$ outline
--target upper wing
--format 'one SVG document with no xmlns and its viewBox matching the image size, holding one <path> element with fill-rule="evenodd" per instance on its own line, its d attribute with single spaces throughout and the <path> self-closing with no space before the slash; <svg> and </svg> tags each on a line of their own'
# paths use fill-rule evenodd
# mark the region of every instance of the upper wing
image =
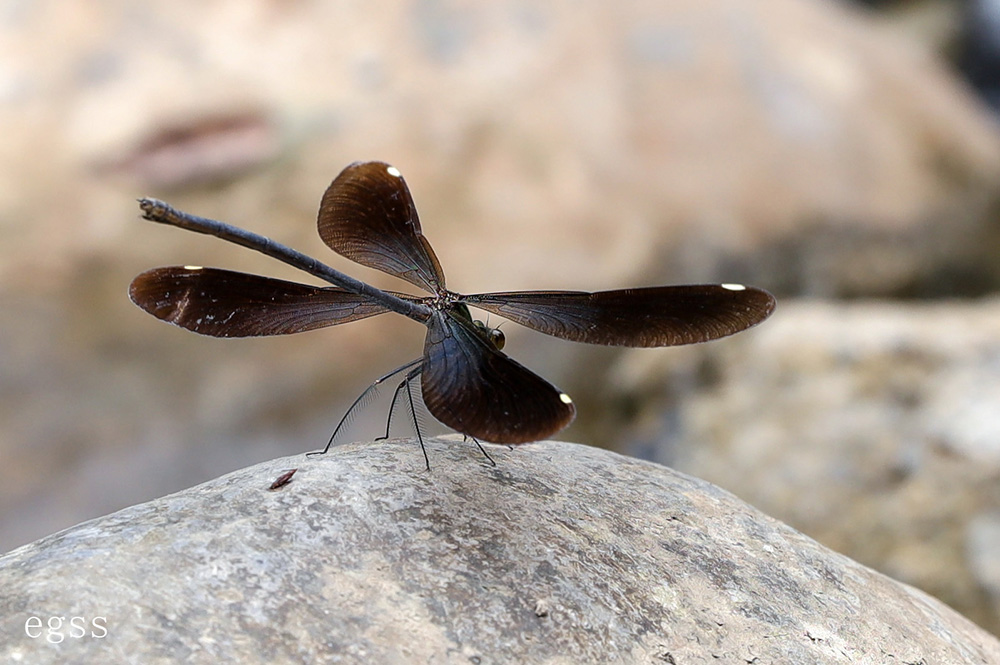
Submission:
<svg viewBox="0 0 1000 665">
<path fill-rule="evenodd" d="M 514 444 L 544 439 L 566 427 L 575 418 L 575 408 L 567 395 L 540 377 L 500 352 L 466 324 L 446 312 L 436 311 L 428 321 L 422 376 L 422 395 L 428 409 L 438 420 L 457 431 L 485 441 Z"/>
<path fill-rule="evenodd" d="M 775 298 L 765 291 L 740 285 L 694 285 L 639 288 L 600 292 L 534 291 L 479 294 L 461 297 L 463 302 L 499 315 L 535 330 L 568 340 L 605 345 L 645 347 L 680 345 L 708 341 L 736 333 L 757 324 L 769 316 L 775 308 Z"/>
<path fill-rule="evenodd" d="M 435 253 L 421 231 L 417 211 L 407 186 L 398 170 L 383 162 L 358 162 L 348 166 L 336 177 L 323 196 L 318 217 L 318 230 L 323 241 L 336 252 L 359 263 L 391 274 L 433 293 L 444 288 L 445 278 Z"/>
<path fill-rule="evenodd" d="M 153 269 L 138 275 L 130 285 L 129 294 L 132 301 L 141 308 L 156 317 L 200 334 L 218 337 L 239 337 L 290 334 L 348 322 L 380 314 L 389 310 L 364 298 L 335 287 L 316 287 L 255 275 L 213 268 L 174 266 Z"/>
</svg>

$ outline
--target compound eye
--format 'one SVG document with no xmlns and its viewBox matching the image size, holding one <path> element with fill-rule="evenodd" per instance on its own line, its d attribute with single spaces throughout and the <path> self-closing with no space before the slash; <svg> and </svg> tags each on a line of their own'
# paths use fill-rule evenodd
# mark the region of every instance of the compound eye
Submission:
<svg viewBox="0 0 1000 665">
<path fill-rule="evenodd" d="M 490 329 L 488 334 L 490 342 L 494 345 L 496 349 L 500 350 L 504 348 L 505 342 L 505 335 L 501 330 L 497 329 Z"/>
</svg>

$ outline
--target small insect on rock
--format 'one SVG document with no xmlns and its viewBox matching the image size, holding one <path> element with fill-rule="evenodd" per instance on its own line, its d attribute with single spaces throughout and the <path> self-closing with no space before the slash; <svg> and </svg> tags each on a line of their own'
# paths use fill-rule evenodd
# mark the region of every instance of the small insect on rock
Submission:
<svg viewBox="0 0 1000 665">
<path fill-rule="evenodd" d="M 279 475 L 271 484 L 268 488 L 270 490 L 277 490 L 291 482 L 293 475 L 297 472 L 298 468 L 293 468 Z"/>
</svg>

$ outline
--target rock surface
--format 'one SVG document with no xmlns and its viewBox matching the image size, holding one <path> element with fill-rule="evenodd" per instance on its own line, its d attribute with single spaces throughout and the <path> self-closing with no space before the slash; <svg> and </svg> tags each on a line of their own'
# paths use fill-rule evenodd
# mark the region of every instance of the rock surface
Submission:
<svg viewBox="0 0 1000 665">
<path fill-rule="evenodd" d="M 712 485 L 659 466 L 574 444 L 546 442 L 513 449 L 490 447 L 498 466 L 490 467 L 474 446 L 456 439 L 427 442 L 434 470 L 428 474 L 413 441 L 348 445 L 321 459 L 285 458 L 250 467 L 196 487 L 71 528 L 0 557 L 1 660 L 14 663 L 128 662 L 561 663 L 1000 663 L 1000 642 L 936 600 L 830 551 Z M 46 622 L 50 616 L 82 617 L 89 634 L 74 637 L 70 630 L 24 629 L 31 616 Z M 267 487 L 287 468 L 299 468 L 290 483 L 273 492 Z"/>
<path fill-rule="evenodd" d="M 1000 300 L 993 298 L 933 303 L 858 302 L 847 304 L 785 301 L 767 324 L 724 345 L 694 347 L 652 357 L 631 351 L 617 370 L 617 394 L 602 397 L 609 405 L 632 399 L 641 404 L 635 426 L 621 425 L 618 431 L 627 433 L 620 447 L 719 485 L 837 551 L 935 595 L 992 632 L 1000 634 L 1000 462 Z"/>
</svg>

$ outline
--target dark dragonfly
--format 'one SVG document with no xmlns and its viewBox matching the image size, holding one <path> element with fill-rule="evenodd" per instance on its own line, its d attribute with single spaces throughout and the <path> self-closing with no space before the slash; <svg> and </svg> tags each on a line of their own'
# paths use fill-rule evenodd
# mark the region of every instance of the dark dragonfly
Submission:
<svg viewBox="0 0 1000 665">
<path fill-rule="evenodd" d="M 406 281 L 434 295 L 421 297 L 377 289 L 269 239 L 221 222 L 189 215 L 153 199 L 139 200 L 146 219 L 209 234 L 254 249 L 301 269 L 336 286 L 318 287 L 222 269 L 184 266 L 155 268 L 136 277 L 129 288 L 132 301 L 153 316 L 200 334 L 218 337 L 266 336 L 301 332 L 359 320 L 392 310 L 427 325 L 423 356 L 372 384 L 409 369 L 401 388 L 419 375 L 424 404 L 434 417 L 457 432 L 488 442 L 518 444 L 547 438 L 566 427 L 576 415 L 572 399 L 564 392 L 502 353 L 503 334 L 471 316 L 470 305 L 547 334 L 573 341 L 615 346 L 654 347 L 705 342 L 740 332 L 766 319 L 775 308 L 775 299 L 764 290 L 736 284 L 663 286 L 595 292 L 527 291 L 463 295 L 446 289 L 442 267 L 421 229 L 416 209 L 406 183 L 397 169 L 380 161 L 348 165 L 334 180 L 321 199 L 317 228 L 323 241 L 338 254 Z"/>
</svg>

